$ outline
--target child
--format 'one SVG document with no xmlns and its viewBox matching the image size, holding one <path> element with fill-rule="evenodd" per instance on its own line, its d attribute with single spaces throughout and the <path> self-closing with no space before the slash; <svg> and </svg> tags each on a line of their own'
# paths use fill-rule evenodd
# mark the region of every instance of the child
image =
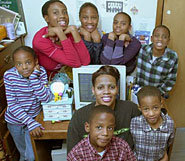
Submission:
<svg viewBox="0 0 185 161">
<path fill-rule="evenodd" d="M 26 160 L 30 161 L 34 161 L 34 156 L 31 142 L 29 132 L 33 136 L 38 137 L 42 135 L 42 125 L 35 121 L 34 119 L 39 113 L 41 109 L 41 104 L 40 106 L 41 101 L 46 102 L 50 101 L 53 95 L 50 90 L 47 86 L 48 81 L 47 80 L 47 75 L 45 69 L 41 66 L 38 65 L 38 60 L 34 51 L 32 48 L 26 46 L 22 46 L 18 48 L 13 52 L 13 59 L 15 66 L 4 73 L 4 81 L 6 93 L 7 102 L 8 106 L 5 115 L 5 119 L 7 123 L 8 128 L 12 136 L 18 150 L 20 154 L 20 161 Z"/>
<path fill-rule="evenodd" d="M 167 27 L 163 25 L 158 25 L 153 31 L 151 39 L 152 43 L 153 44 L 143 46 L 140 51 L 139 54 L 137 62 L 137 66 L 136 83 L 140 86 L 151 85 L 156 87 L 159 88 L 163 96 L 167 98 L 168 97 L 168 93 L 172 88 L 174 85 L 176 81 L 178 62 L 178 57 L 176 52 L 168 48 L 167 47 L 168 44 L 170 39 L 170 31 Z"/>
<path fill-rule="evenodd" d="M 167 153 L 168 147 L 172 144 L 174 137 L 174 123 L 172 119 L 168 115 L 164 115 L 161 111 L 161 94 L 159 89 L 155 87 L 151 86 L 144 86 L 144 87 L 140 89 L 137 95 L 138 97 L 139 107 L 142 113 L 142 115 L 136 117 L 131 120 L 130 130 L 135 144 L 135 149 L 138 161 L 168 161 L 168 157 Z"/>
<path fill-rule="evenodd" d="M 132 73 L 134 70 L 136 66 L 136 57 L 138 53 L 141 46 L 141 43 L 134 37 L 130 34 L 129 35 L 129 30 L 131 30 L 131 18 L 128 14 L 124 12 L 119 12 L 121 13 L 117 13 L 114 17 L 113 24 L 113 32 L 104 35 L 102 39 L 103 45 L 103 49 L 100 58 L 102 64 L 117 65 L 126 65 L 126 67 L 127 75 Z"/>
<path fill-rule="evenodd" d="M 44 18 L 48 25 L 48 26 L 44 27 L 38 31 L 34 37 L 33 42 L 33 48 L 37 54 L 38 55 L 39 63 L 46 68 L 48 75 L 50 75 L 50 73 L 54 71 L 55 72 L 59 70 L 63 65 L 66 65 L 72 67 L 79 67 L 83 65 L 88 65 L 90 62 L 90 58 L 89 53 L 80 36 L 76 27 L 72 25 L 68 26 L 69 20 L 69 18 L 65 4 L 59 0 L 49 0 L 43 5 L 42 10 L 42 14 Z"/>
<path fill-rule="evenodd" d="M 105 105 L 97 105 L 99 106 L 94 106 L 91 111 L 89 117 L 88 122 L 85 122 L 85 130 L 89 133 L 88 137 L 85 138 L 78 143 L 70 152 L 67 157 L 67 161 L 79 161 L 86 160 L 90 161 L 101 160 L 106 160 L 127 161 L 136 161 L 136 159 L 127 142 L 126 142 L 120 138 L 113 136 L 114 134 L 115 120 L 115 115 L 113 110 L 109 107 Z"/>
<path fill-rule="evenodd" d="M 95 5 L 89 2 L 88 2 L 86 3 L 85 3 L 80 7 L 79 16 L 81 24 L 80 30 L 80 34 L 90 54 L 91 60 L 90 64 L 99 64 L 100 62 L 100 53 L 102 45 L 101 39 L 102 35 L 98 29 L 97 28 L 98 23 L 99 19 L 98 11 Z"/>
</svg>

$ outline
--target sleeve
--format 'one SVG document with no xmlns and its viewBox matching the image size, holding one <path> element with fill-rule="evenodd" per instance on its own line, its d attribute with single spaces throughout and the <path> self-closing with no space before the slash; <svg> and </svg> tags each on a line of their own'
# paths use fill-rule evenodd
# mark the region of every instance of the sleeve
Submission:
<svg viewBox="0 0 185 161">
<path fill-rule="evenodd" d="M 134 123 L 134 119 L 132 117 L 130 125 L 130 132 L 133 137 L 133 133 Z"/>
<path fill-rule="evenodd" d="M 137 68 L 136 77 L 136 82 L 135 83 L 139 85 L 141 84 L 140 81 L 141 78 L 143 74 L 142 73 L 142 63 L 143 65 L 142 56 L 144 51 L 143 48 L 141 48 L 138 55 L 137 59 L 136 70 Z"/>
<path fill-rule="evenodd" d="M 28 115 L 26 111 L 22 108 L 19 102 L 16 98 L 15 93 L 13 89 L 14 89 L 12 85 L 11 79 L 8 78 L 8 74 L 6 75 L 5 73 L 4 77 L 4 81 L 6 92 L 6 96 L 7 100 L 8 108 L 12 115 L 22 122 L 22 124 L 27 125 L 29 131 L 30 131 L 39 126 L 41 126 L 41 124 L 40 124 L 34 120 L 31 116 Z"/>
<path fill-rule="evenodd" d="M 122 140 L 123 143 L 121 144 L 125 146 L 122 146 L 122 149 L 119 156 L 119 160 L 128 161 L 137 161 L 135 156 L 133 152 L 127 142 L 123 141 Z"/>
<path fill-rule="evenodd" d="M 48 102 L 52 99 L 53 95 L 50 89 L 47 85 L 48 85 L 47 75 L 45 70 L 41 66 L 41 70 L 40 71 L 36 70 L 34 70 L 32 74 L 31 74 L 29 78 L 31 87 L 34 91 L 34 95 L 36 96 L 38 100 L 44 102 Z"/>
<path fill-rule="evenodd" d="M 104 64 L 112 64 L 117 65 L 115 64 L 120 64 L 124 65 L 125 64 L 131 60 L 135 57 L 136 57 L 141 47 L 141 43 L 134 37 L 133 37 L 131 42 L 129 43 L 128 47 L 124 47 L 124 41 L 120 40 L 116 40 L 115 43 L 115 49 L 114 46 L 114 41 L 107 39 L 106 44 L 103 50 L 101 57 L 101 62 Z"/>
<path fill-rule="evenodd" d="M 81 66 L 81 61 L 78 55 L 78 53 L 75 48 L 70 38 L 68 38 L 65 40 L 61 41 L 62 48 L 58 48 L 49 38 L 38 37 L 41 35 L 38 35 L 34 37 L 33 42 L 33 46 L 34 50 L 38 51 L 42 53 L 46 56 L 55 61 L 61 64 L 63 64 L 72 67 L 77 67 Z"/>
<path fill-rule="evenodd" d="M 132 40 L 127 47 L 124 47 L 124 41 L 118 40 L 116 40 L 116 43 L 112 59 L 111 64 L 120 64 L 124 65 L 125 64 L 131 60 L 138 55 L 138 53 L 141 47 L 141 43 L 134 37 L 133 36 Z"/>
<path fill-rule="evenodd" d="M 67 138 L 67 152 L 69 153 L 74 146 L 82 139 L 82 136 L 78 135 L 80 134 L 80 130 L 83 130 L 81 129 L 85 127 L 82 127 L 83 125 L 79 119 L 80 116 L 79 115 L 77 110 L 72 117 L 71 121 L 70 122 L 68 127 Z"/>
<path fill-rule="evenodd" d="M 102 51 L 100 57 L 101 64 L 111 64 L 113 53 L 114 44 L 115 42 L 109 39 L 108 38 L 108 34 L 104 34 L 106 35 L 103 35 L 102 41 L 103 45 Z"/>
<path fill-rule="evenodd" d="M 165 80 L 164 81 L 164 82 L 160 88 L 159 86 L 160 91 L 164 94 L 167 92 L 169 92 L 175 84 L 176 82 L 177 73 L 178 63 L 178 58 L 176 58 L 174 62 L 175 62 L 173 67 L 171 71 L 169 71 L 169 73 Z"/>
<path fill-rule="evenodd" d="M 82 159 L 83 158 L 79 158 L 78 154 L 76 154 L 75 150 L 73 151 L 69 151 L 71 152 L 67 154 L 67 161 L 78 161 Z"/>
<path fill-rule="evenodd" d="M 88 65 L 90 62 L 90 57 L 89 52 L 86 47 L 82 39 L 77 43 L 74 43 L 74 46 L 78 54 L 80 61 L 81 65 Z"/>
<path fill-rule="evenodd" d="M 175 121 L 171 120 L 171 132 L 168 142 L 168 148 L 171 144 L 172 145 L 173 142 L 175 137 L 175 131 L 174 122 Z"/>
<path fill-rule="evenodd" d="M 98 43 L 95 43 L 87 41 L 83 39 L 84 43 L 86 46 L 89 52 L 91 60 L 91 64 L 99 64 L 100 62 L 100 55 L 102 44 L 102 42 Z"/>
</svg>

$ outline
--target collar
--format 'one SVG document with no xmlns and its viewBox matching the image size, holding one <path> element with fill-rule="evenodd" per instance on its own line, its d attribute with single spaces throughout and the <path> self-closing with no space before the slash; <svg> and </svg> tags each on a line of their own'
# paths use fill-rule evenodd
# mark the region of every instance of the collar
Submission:
<svg viewBox="0 0 185 161">
<path fill-rule="evenodd" d="M 166 48 L 163 55 L 157 58 L 157 59 L 161 59 L 163 61 L 169 61 L 170 57 L 170 56 L 169 52 L 170 54 L 170 49 L 166 47 Z M 149 60 L 152 60 L 152 55 L 153 43 L 149 45 L 147 49 L 147 53 L 149 53 L 150 57 L 149 56 Z"/>
<path fill-rule="evenodd" d="M 99 155 L 96 149 L 91 145 L 90 141 L 90 137 L 88 134 L 87 143 L 89 146 L 89 150 L 95 155 Z M 111 140 L 108 145 L 107 145 L 105 150 L 103 151 L 105 151 L 102 157 L 100 158 L 104 158 L 103 157 L 108 150 L 109 150 L 110 146 L 109 145 L 111 144 L 112 140 L 111 138 Z M 114 137 L 114 136 L 113 135 L 113 137 Z"/>
<path fill-rule="evenodd" d="M 161 111 L 161 116 L 163 120 L 161 125 L 160 126 L 157 130 L 162 132 L 167 133 L 169 130 L 167 126 L 167 120 L 166 115 L 164 115 Z M 148 132 L 152 131 L 152 128 L 151 127 L 146 120 L 143 115 L 141 115 L 143 124 L 143 131 Z"/>
<path fill-rule="evenodd" d="M 13 70 L 15 71 L 15 72 L 18 78 L 23 79 L 25 79 L 18 71 L 16 67 L 15 66 Z"/>
</svg>

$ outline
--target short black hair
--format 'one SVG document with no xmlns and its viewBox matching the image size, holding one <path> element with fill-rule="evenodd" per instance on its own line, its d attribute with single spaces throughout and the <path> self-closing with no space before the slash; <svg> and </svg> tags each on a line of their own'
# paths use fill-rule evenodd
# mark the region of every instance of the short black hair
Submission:
<svg viewBox="0 0 185 161">
<path fill-rule="evenodd" d="M 153 33 L 157 30 L 156 29 L 160 28 L 164 28 L 168 31 L 169 37 L 170 39 L 170 30 L 167 26 L 163 25 L 159 25 L 155 27 L 152 33 L 153 36 L 155 34 Z"/>
<path fill-rule="evenodd" d="M 48 9 L 50 6 L 52 4 L 56 2 L 58 2 L 64 5 L 66 8 L 67 9 L 66 5 L 61 1 L 59 0 L 50 0 L 46 2 L 42 7 L 42 16 L 45 17 L 43 16 L 48 15 Z"/>
<path fill-rule="evenodd" d="M 88 2 L 84 3 L 80 8 L 79 13 L 79 18 L 81 15 L 81 13 L 83 9 L 87 7 L 91 7 L 95 9 L 99 17 L 99 15 L 98 10 L 96 6 L 92 3 Z"/>
<path fill-rule="evenodd" d="M 14 55 L 19 51 L 25 51 L 31 54 L 34 58 L 35 59 L 37 59 L 37 56 L 35 52 L 31 47 L 27 46 L 21 46 L 17 48 L 13 51 L 12 55 L 13 61 L 14 59 Z"/>
<path fill-rule="evenodd" d="M 115 119 L 115 114 L 113 109 L 111 107 L 104 105 L 97 105 L 99 106 L 94 106 L 90 111 L 89 118 L 88 119 L 88 123 L 92 123 L 90 122 L 94 119 L 95 115 L 99 114 L 100 113 L 107 113 L 112 114 Z"/>
<path fill-rule="evenodd" d="M 119 12 L 113 17 L 116 18 L 114 17 L 120 14 L 122 14 L 128 17 L 129 21 L 129 25 L 131 25 L 131 19 L 130 15 L 125 12 Z"/>
<path fill-rule="evenodd" d="M 95 84 L 96 78 L 100 76 L 101 75 L 110 75 L 116 79 L 116 83 L 118 86 L 118 82 L 120 78 L 120 74 L 117 68 L 112 66 L 106 65 L 105 66 L 101 66 L 97 71 L 92 74 L 92 85 L 95 86 Z"/>
<path fill-rule="evenodd" d="M 144 97 L 150 96 L 154 96 L 158 97 L 161 102 L 161 94 L 160 90 L 156 87 L 152 86 L 145 86 L 141 88 L 137 94 L 138 101 L 139 105 L 141 101 Z"/>
</svg>

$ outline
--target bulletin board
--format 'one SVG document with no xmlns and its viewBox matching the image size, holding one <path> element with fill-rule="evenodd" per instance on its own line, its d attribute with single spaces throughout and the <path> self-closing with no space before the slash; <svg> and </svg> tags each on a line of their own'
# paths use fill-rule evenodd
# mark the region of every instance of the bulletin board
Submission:
<svg viewBox="0 0 185 161">
<path fill-rule="evenodd" d="M 25 24 L 25 19 L 23 10 L 22 5 L 22 4 L 21 0 L 0 0 L 0 6 L 13 11 L 20 14 L 21 16 L 21 22 L 22 20 Z"/>
</svg>

